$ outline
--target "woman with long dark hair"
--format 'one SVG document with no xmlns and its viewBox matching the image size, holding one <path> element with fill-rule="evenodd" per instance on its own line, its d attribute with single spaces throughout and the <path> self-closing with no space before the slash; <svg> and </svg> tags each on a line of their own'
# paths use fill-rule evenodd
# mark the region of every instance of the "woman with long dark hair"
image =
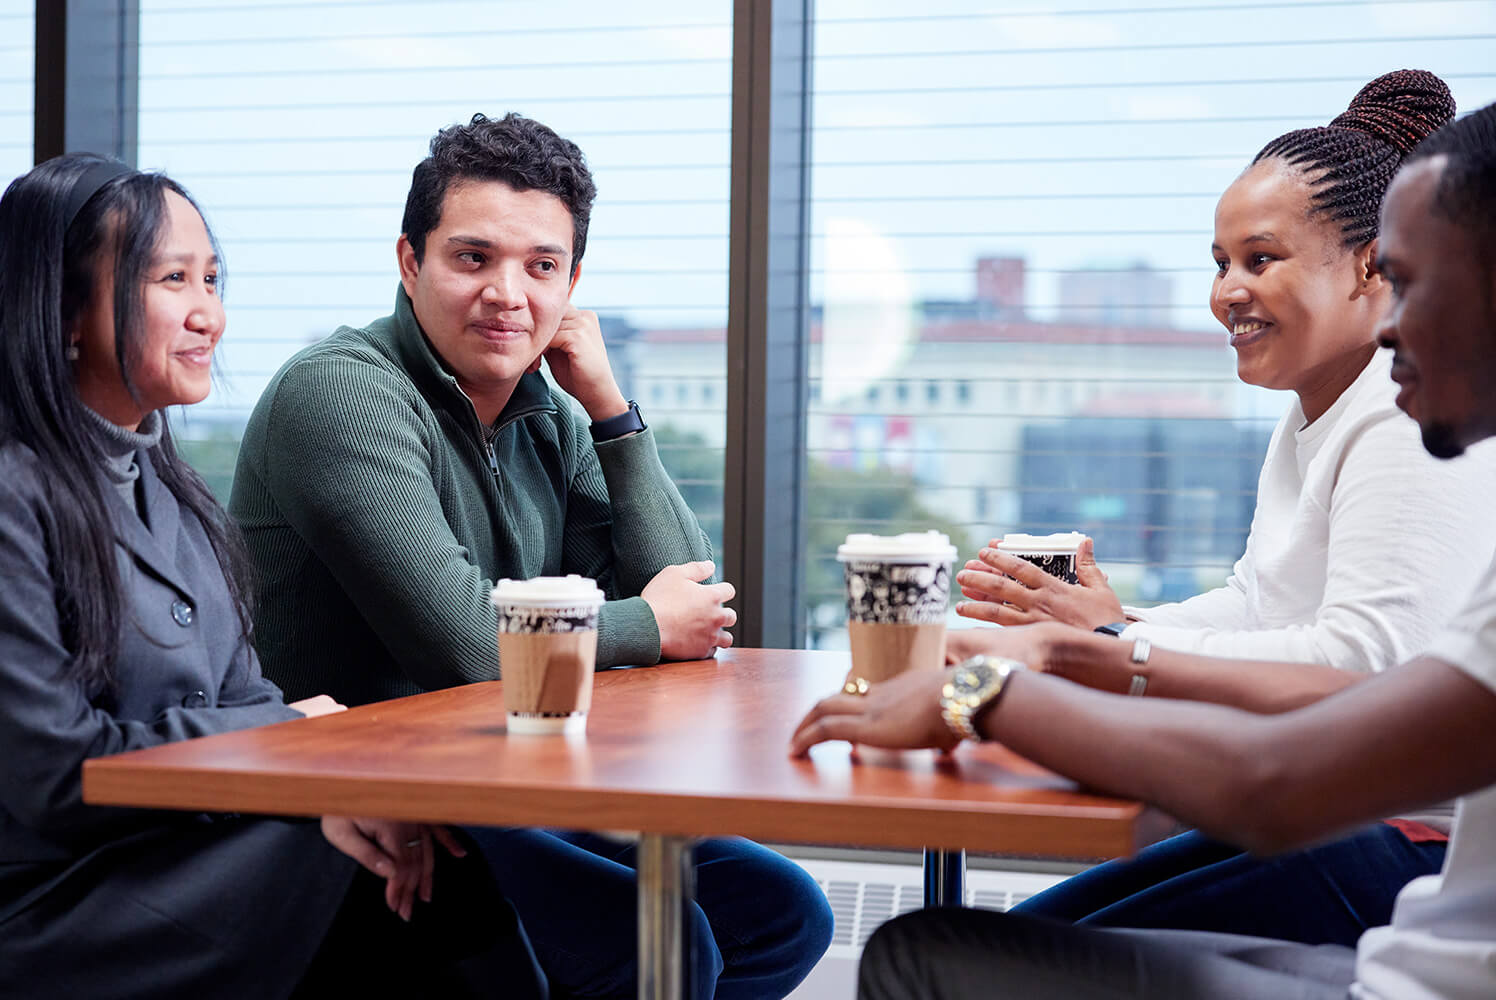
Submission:
<svg viewBox="0 0 1496 1000">
<path fill-rule="evenodd" d="M 81 764 L 90 757 L 337 710 L 326 696 L 289 705 L 262 675 L 250 641 L 250 609 L 238 536 L 200 478 L 176 455 L 164 408 L 201 401 L 210 390 L 212 355 L 224 329 L 218 250 L 196 205 L 173 180 L 87 154 L 49 160 L 12 183 L 0 203 L 0 708 L 0 995 L 277 997 L 368 984 L 420 992 L 435 984 L 451 995 L 524 995 L 536 978 L 511 911 L 480 865 L 461 862 L 464 846 L 446 829 L 392 821 L 327 817 L 321 823 L 91 807 L 81 799 Z"/>
</svg>

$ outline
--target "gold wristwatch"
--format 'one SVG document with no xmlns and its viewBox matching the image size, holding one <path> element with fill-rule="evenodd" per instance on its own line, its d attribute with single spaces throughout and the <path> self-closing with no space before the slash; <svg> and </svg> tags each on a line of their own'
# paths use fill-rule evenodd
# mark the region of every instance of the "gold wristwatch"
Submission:
<svg viewBox="0 0 1496 1000">
<path fill-rule="evenodd" d="M 1009 677 L 1014 671 L 1026 669 L 1023 664 L 1015 660 L 977 655 L 962 662 L 955 667 L 948 682 L 943 686 L 940 699 L 941 715 L 948 727 L 962 739 L 980 742 L 981 738 L 974 725 L 975 716 L 985 707 L 996 701 L 1003 691 Z"/>
</svg>

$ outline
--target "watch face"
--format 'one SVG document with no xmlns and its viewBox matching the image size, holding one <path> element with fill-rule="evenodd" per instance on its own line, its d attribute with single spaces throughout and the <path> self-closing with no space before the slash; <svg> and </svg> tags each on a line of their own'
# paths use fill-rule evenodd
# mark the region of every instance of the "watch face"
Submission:
<svg viewBox="0 0 1496 1000">
<path fill-rule="evenodd" d="M 953 679 L 954 685 L 959 692 L 968 693 L 979 691 L 993 680 L 996 674 L 996 668 L 983 656 L 977 656 L 961 663 L 956 669 Z"/>
</svg>

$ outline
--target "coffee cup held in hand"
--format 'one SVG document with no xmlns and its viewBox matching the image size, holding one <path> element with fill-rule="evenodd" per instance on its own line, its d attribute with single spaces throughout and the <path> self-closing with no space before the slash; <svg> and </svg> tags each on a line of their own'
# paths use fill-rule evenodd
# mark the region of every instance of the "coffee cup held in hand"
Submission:
<svg viewBox="0 0 1496 1000">
<path fill-rule="evenodd" d="M 853 676 L 870 682 L 885 680 L 912 668 L 942 668 L 945 626 L 950 590 L 951 566 L 957 553 L 945 534 L 931 531 L 888 536 L 852 533 L 838 549 L 837 557 L 844 567 Z"/>
<path fill-rule="evenodd" d="M 1076 567 L 1079 546 L 1086 536 L 1078 532 L 1066 532 L 1046 535 L 1033 535 L 1018 533 L 1007 533 L 996 546 L 1000 551 L 1022 558 L 1067 583 L 1074 584 L 1078 582 Z"/>
<path fill-rule="evenodd" d="M 500 579 L 490 597 L 498 612 L 498 647 L 509 733 L 517 734 L 548 733 L 579 733 L 584 731 L 591 699 L 596 656 L 598 615 L 604 596 L 592 579 L 570 574 L 564 577 L 539 577 L 524 581 Z"/>
</svg>

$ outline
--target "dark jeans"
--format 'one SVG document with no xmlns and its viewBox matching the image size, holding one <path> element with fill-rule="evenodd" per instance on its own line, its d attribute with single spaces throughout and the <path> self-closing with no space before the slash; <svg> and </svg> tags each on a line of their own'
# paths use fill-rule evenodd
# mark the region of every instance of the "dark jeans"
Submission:
<svg viewBox="0 0 1496 1000">
<path fill-rule="evenodd" d="M 1413 878 L 1441 871 L 1446 843 L 1413 843 L 1393 827 L 1381 823 L 1324 845 L 1270 857 L 1257 857 L 1193 831 L 1147 847 L 1132 859 L 1109 862 L 1077 875 L 1013 908 L 1018 913 L 1071 923 L 1110 927 L 1183 929 L 1258 936 L 1312 944 L 1337 944 L 1353 947 L 1364 930 L 1389 923 L 1396 893 Z"/>
<path fill-rule="evenodd" d="M 1169 1000 L 1345 1000 L 1354 977 L 1354 949 L 1336 945 L 1309 945 L 1252 937 L 1183 931 L 1090 928 L 995 912 L 952 908 L 917 911 L 884 924 L 868 941 L 859 970 L 859 1000 Z"/>
<path fill-rule="evenodd" d="M 636 998 L 637 994 L 637 896 L 635 882 L 635 844 L 586 833 L 524 829 L 468 829 L 478 843 L 500 887 L 513 902 L 548 979 L 553 1000 L 582 997 Z M 739 838 L 712 838 L 695 844 L 696 895 L 688 910 L 686 928 L 692 944 L 696 974 L 687 996 L 702 1000 L 777 1000 L 788 994 L 807 975 L 829 945 L 833 920 L 824 892 L 804 870 L 771 850 Z"/>
<path fill-rule="evenodd" d="M 340 909 L 291 1000 L 336 997 L 441 997 L 445 1000 L 546 1000 L 547 991 L 539 966 L 510 903 L 503 897 L 473 844 L 466 859 L 456 859 L 437 846 L 431 903 L 417 901 L 408 924 L 387 908 L 384 899 L 385 880 L 359 868 Z"/>
</svg>

